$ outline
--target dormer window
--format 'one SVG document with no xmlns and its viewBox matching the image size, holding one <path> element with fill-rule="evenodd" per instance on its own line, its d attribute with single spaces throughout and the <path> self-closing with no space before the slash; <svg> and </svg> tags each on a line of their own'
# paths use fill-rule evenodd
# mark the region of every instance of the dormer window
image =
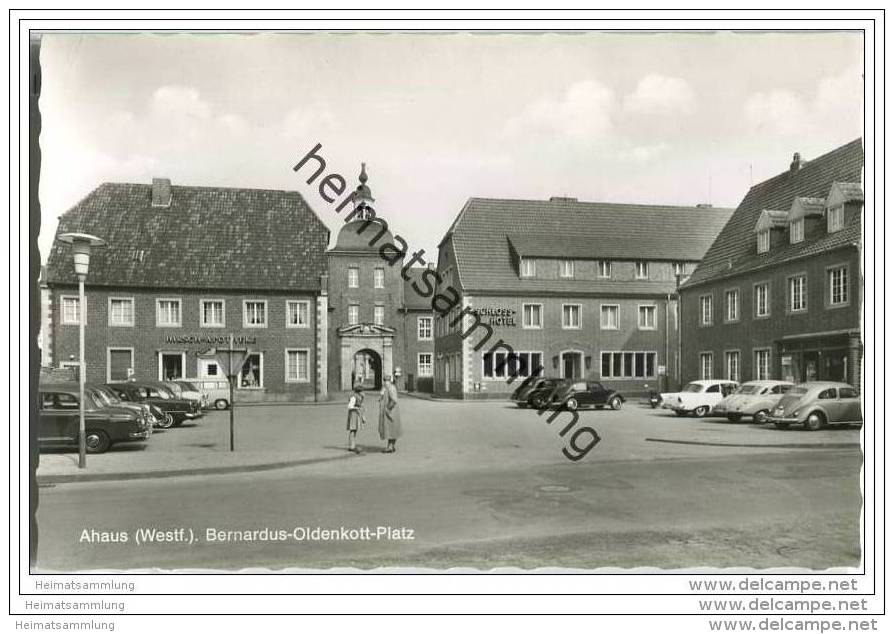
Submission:
<svg viewBox="0 0 894 634">
<path fill-rule="evenodd" d="M 802 242 L 804 239 L 804 218 L 802 217 L 790 222 L 790 243 L 794 244 Z"/>
<path fill-rule="evenodd" d="M 564 278 L 574 278 L 574 260 L 562 260 L 560 264 L 560 276 Z"/>
<path fill-rule="evenodd" d="M 827 220 L 827 229 L 829 233 L 836 232 L 844 228 L 844 206 L 840 205 L 830 209 L 829 208 Z"/>
<path fill-rule="evenodd" d="M 524 257 L 520 259 L 520 265 L 521 277 L 534 277 L 536 272 L 536 265 L 535 261 L 529 258 L 524 258 Z"/>
<path fill-rule="evenodd" d="M 644 261 L 636 261 L 635 275 L 636 279 L 648 279 L 648 262 Z"/>
<path fill-rule="evenodd" d="M 769 251 L 770 247 L 770 233 L 769 229 L 757 232 L 757 249 L 758 253 L 765 253 Z"/>
</svg>

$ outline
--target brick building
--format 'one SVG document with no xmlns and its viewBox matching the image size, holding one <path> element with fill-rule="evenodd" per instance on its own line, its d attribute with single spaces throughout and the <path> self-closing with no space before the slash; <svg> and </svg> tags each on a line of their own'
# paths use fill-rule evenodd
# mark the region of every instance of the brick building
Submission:
<svg viewBox="0 0 894 634">
<path fill-rule="evenodd" d="M 108 246 L 94 251 L 87 280 L 86 379 L 92 382 L 122 381 L 131 376 L 142 379 L 201 378 L 222 376 L 212 352 L 233 337 L 237 346 L 247 347 L 252 352 L 237 377 L 238 400 L 312 400 L 327 397 L 327 337 L 320 281 L 325 278 L 329 231 L 297 192 L 266 190 L 173 186 L 165 179 L 155 179 L 152 185 L 104 183 L 60 217 L 57 233 L 84 232 L 103 238 Z M 44 340 L 54 367 L 71 365 L 78 357 L 78 297 L 70 247 L 56 241 L 48 258 L 46 282 L 49 310 Z"/>
<path fill-rule="evenodd" d="M 677 324 L 675 292 L 678 281 L 691 273 L 733 211 L 706 206 L 678 207 L 579 202 L 571 198 L 553 198 L 547 201 L 472 198 L 467 202 L 441 242 L 437 272 L 438 296 L 456 300 L 436 302 L 434 394 L 466 398 L 505 397 L 515 386 L 508 383 L 507 375 L 525 376 L 542 364 L 544 376 L 598 378 L 630 394 L 677 384 Z M 504 347 L 495 347 L 501 340 L 510 346 L 514 356 Z"/>
<path fill-rule="evenodd" d="M 682 290 L 683 378 L 784 379 L 798 382 L 823 379 L 844 381 L 859 387 L 862 350 L 860 331 L 861 298 L 861 234 L 863 149 L 859 139 L 806 163 L 796 154 L 788 170 L 752 187 Z"/>
</svg>

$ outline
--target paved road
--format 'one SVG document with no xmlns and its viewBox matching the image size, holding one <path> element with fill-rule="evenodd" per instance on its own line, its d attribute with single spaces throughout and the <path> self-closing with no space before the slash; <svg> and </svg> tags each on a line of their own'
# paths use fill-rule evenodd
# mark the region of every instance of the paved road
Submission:
<svg viewBox="0 0 894 634">
<path fill-rule="evenodd" d="M 824 449 L 729 454 L 641 460 L 500 464 L 478 469 L 415 469 L 395 474 L 375 463 L 400 457 L 369 454 L 328 466 L 304 467 L 271 472 L 119 482 L 67 484 L 41 489 L 39 567 L 43 570 L 123 569 L 156 567 L 217 569 L 356 566 L 365 569 L 384 566 L 478 567 L 515 566 L 525 568 L 544 566 L 583 567 L 803 566 L 820 569 L 835 566 L 856 566 L 859 561 L 859 450 Z M 291 532 L 294 526 L 412 528 L 413 541 L 309 541 L 207 542 L 207 528 L 234 531 L 269 529 Z M 134 544 L 137 529 L 193 529 L 196 543 Z M 79 542 L 83 529 L 128 533 L 128 544 Z"/>
</svg>

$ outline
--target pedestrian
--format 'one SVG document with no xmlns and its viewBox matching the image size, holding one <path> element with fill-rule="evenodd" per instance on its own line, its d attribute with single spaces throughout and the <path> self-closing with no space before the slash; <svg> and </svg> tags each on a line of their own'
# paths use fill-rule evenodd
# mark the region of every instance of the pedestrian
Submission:
<svg viewBox="0 0 894 634">
<path fill-rule="evenodd" d="M 365 425 L 365 419 L 363 414 L 362 405 L 364 397 L 362 385 L 358 384 L 353 387 L 353 394 L 349 397 L 347 416 L 346 428 L 348 432 L 348 450 L 357 454 L 361 454 L 361 450 L 356 446 L 356 438 L 359 428 Z"/>
<path fill-rule="evenodd" d="M 379 425 L 379 435 L 382 440 L 387 442 L 384 453 L 394 453 L 396 449 L 396 440 L 401 436 L 402 430 L 401 420 L 396 388 L 390 375 L 385 375 L 382 392 L 380 398 Z"/>
</svg>

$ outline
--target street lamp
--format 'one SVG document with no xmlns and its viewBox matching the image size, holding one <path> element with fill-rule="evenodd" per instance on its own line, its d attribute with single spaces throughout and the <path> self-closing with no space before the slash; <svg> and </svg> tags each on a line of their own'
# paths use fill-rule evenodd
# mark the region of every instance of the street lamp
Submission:
<svg viewBox="0 0 894 634">
<path fill-rule="evenodd" d="M 58 236 L 57 240 L 72 246 L 75 273 L 78 279 L 79 293 L 79 430 L 78 438 L 79 450 L 78 468 L 86 468 L 85 398 L 85 376 L 86 370 L 85 357 L 85 326 L 86 316 L 85 281 L 88 273 L 91 248 L 105 246 L 105 241 L 93 235 L 80 233 L 66 233 Z"/>
</svg>

